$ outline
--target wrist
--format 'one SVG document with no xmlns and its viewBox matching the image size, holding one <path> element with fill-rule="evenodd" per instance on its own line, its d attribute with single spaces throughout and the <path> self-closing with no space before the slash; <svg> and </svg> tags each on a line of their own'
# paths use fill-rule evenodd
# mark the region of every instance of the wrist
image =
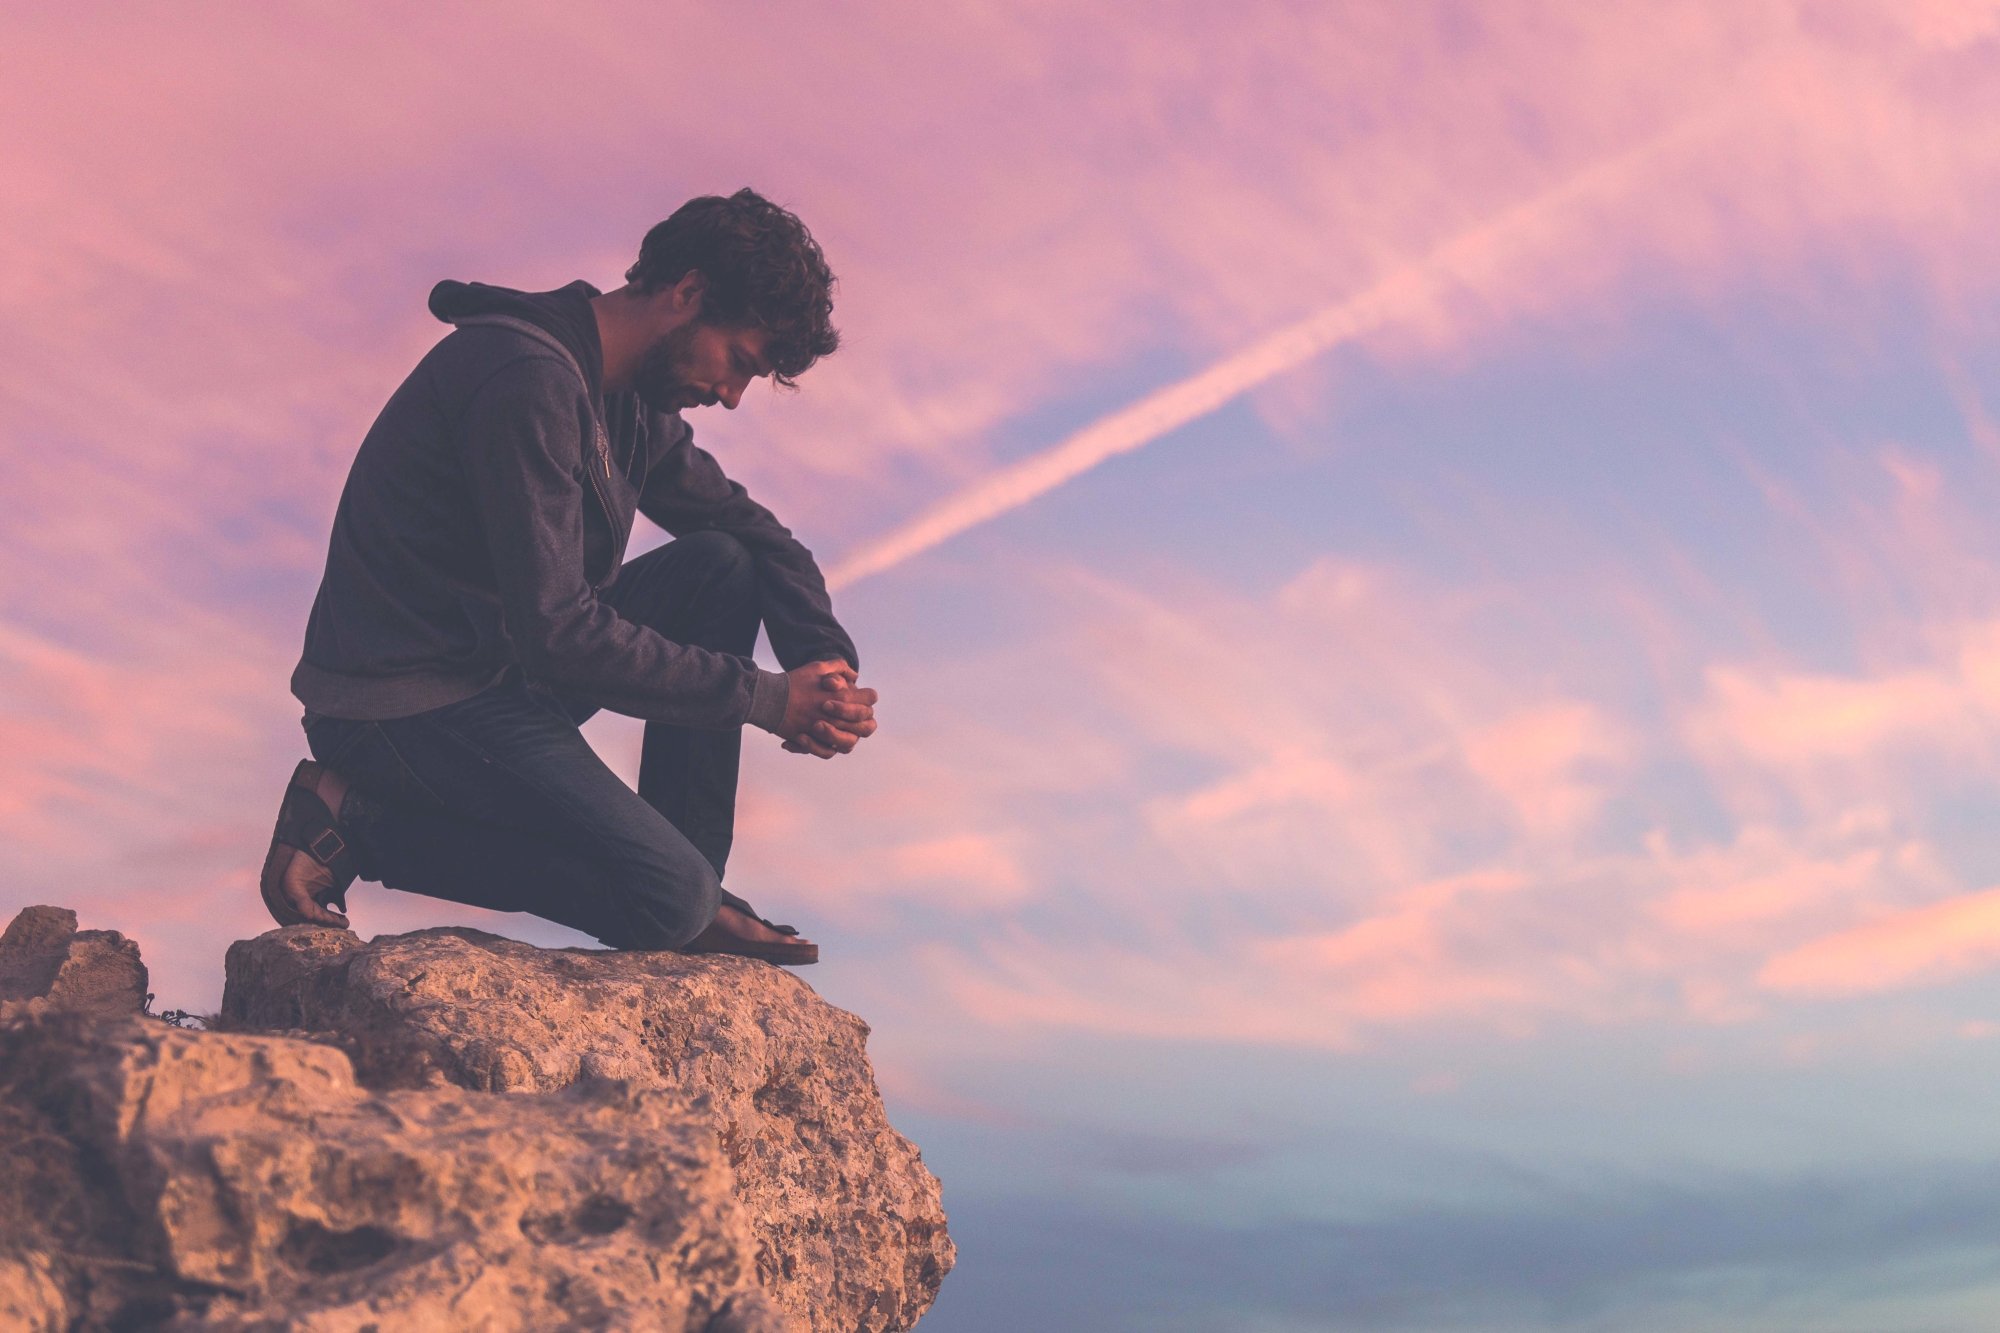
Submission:
<svg viewBox="0 0 2000 1333">
<path fill-rule="evenodd" d="M 781 736 L 790 698 L 790 683 L 786 674 L 759 670 L 753 691 L 752 703 L 746 720 L 748 724 Z"/>
</svg>

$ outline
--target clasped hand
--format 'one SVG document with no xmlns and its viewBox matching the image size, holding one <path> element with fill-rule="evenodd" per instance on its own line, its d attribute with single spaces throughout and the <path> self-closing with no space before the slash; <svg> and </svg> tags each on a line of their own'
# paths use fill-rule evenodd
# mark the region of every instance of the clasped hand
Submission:
<svg viewBox="0 0 2000 1333">
<path fill-rule="evenodd" d="M 782 748 L 795 753 L 811 754 L 824 759 L 851 752 L 859 741 L 873 734 L 877 726 L 872 709 L 879 695 L 874 689 L 858 687 L 856 670 L 843 660 L 833 659 L 806 664 L 787 672 L 789 693 L 782 733 L 787 737 Z"/>
</svg>

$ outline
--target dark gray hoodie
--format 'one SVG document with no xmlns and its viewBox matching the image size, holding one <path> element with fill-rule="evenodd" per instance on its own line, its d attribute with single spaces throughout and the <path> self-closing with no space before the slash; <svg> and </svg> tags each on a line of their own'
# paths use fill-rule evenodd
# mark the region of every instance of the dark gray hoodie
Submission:
<svg viewBox="0 0 2000 1333">
<path fill-rule="evenodd" d="M 599 291 L 581 281 L 545 294 L 445 281 L 430 294 L 431 312 L 458 327 L 431 350 L 392 396 L 360 445 L 336 511 L 326 567 L 290 687 L 309 712 L 366 721 L 403 717 L 466 698 L 494 683 L 512 663 L 536 680 L 627 715 L 704 728 L 782 724 L 786 679 L 740 657 L 676 643 L 619 615 L 597 595 L 617 577 L 637 509 L 672 535 L 704 530 L 726 531 L 742 541 L 758 564 L 765 630 L 783 667 L 836 658 L 860 666 L 851 639 L 834 618 L 824 580 L 809 550 L 695 444 L 680 414 L 652 411 L 632 393 L 602 394 L 602 352 L 590 301 Z"/>
</svg>

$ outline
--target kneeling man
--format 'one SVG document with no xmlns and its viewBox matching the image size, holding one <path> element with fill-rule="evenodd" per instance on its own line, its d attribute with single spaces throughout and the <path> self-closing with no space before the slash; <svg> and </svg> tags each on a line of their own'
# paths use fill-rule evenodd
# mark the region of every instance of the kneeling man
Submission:
<svg viewBox="0 0 2000 1333">
<path fill-rule="evenodd" d="M 292 682 L 310 751 L 287 787 L 260 886 L 277 921 L 346 927 L 346 889 L 357 876 L 401 890 L 560 921 L 617 948 L 739 953 L 789 964 L 816 961 L 818 947 L 720 887 L 731 842 L 742 726 L 782 736 L 786 750 L 831 759 L 874 733 L 876 691 L 858 686 L 858 657 L 809 550 L 694 443 L 682 413 L 718 403 L 732 410 L 755 379 L 787 385 L 838 344 L 831 321 L 833 277 L 817 244 L 797 217 L 748 190 L 692 200 L 647 234 L 624 286 L 606 294 L 581 281 L 541 294 L 449 281 L 432 290 L 430 311 L 453 326 L 395 392 L 359 447 L 336 513 L 326 566 Z M 637 793 L 602 763 L 577 728 L 600 707 L 646 720 Z M 635 509 L 677 539 L 625 562 Z M 761 623 L 785 672 L 762 672 L 750 657 Z"/>
</svg>

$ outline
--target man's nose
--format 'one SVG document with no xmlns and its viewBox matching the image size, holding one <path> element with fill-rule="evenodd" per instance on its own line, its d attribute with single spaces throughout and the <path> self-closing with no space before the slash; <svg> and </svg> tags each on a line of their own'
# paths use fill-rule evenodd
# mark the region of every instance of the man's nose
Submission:
<svg viewBox="0 0 2000 1333">
<path fill-rule="evenodd" d="M 726 382 L 718 388 L 718 399 L 726 409 L 733 410 L 737 407 L 743 391 L 744 385 L 736 382 Z"/>
</svg>

